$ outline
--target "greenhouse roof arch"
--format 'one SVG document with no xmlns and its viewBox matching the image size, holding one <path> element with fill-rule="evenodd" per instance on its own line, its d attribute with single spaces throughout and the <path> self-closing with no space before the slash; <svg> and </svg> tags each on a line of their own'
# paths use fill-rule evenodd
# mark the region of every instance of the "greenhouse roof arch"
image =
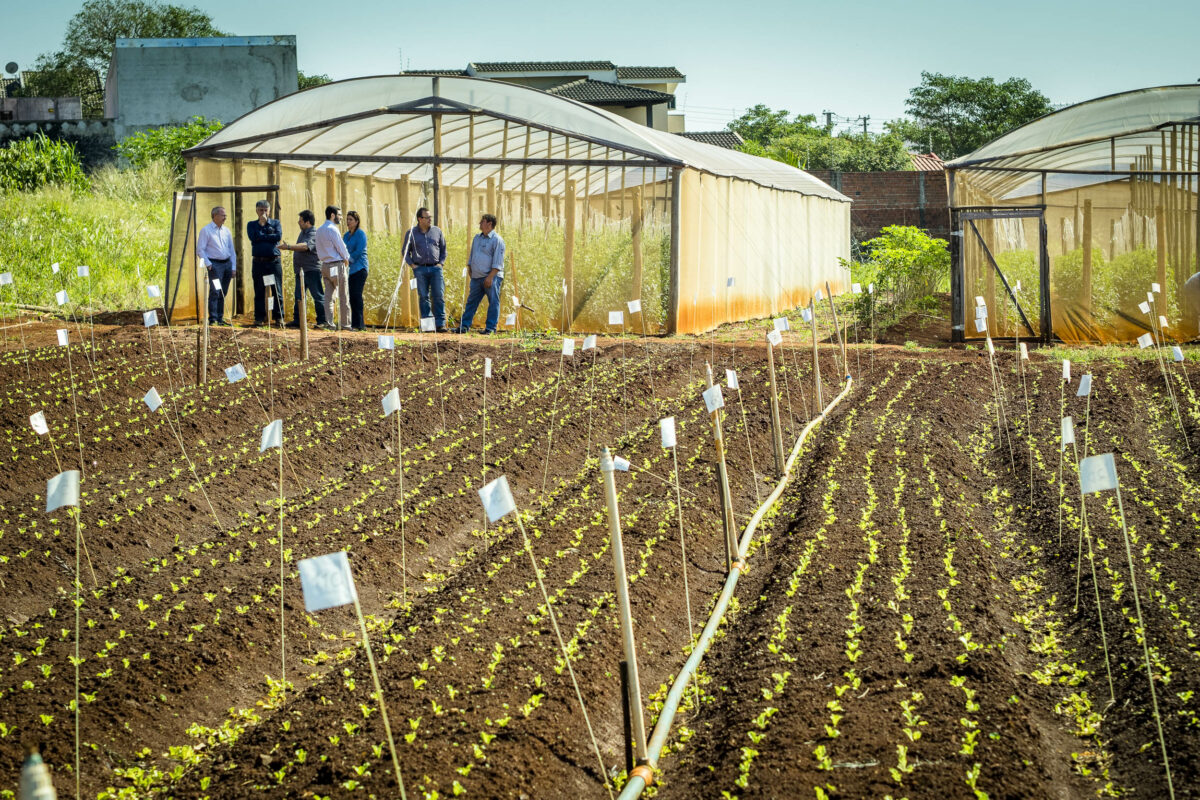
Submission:
<svg viewBox="0 0 1200 800">
<path fill-rule="evenodd" d="M 432 165 L 440 166 L 443 185 L 462 185 L 469 167 L 476 168 L 475 177 L 485 179 L 506 165 L 622 167 L 651 170 L 685 167 L 718 176 L 746 180 L 768 188 L 848 202 L 845 196 L 803 171 L 775 161 L 701 143 L 648 127 L 587 104 L 514 84 L 469 77 L 390 75 L 355 78 L 326 84 L 280 98 L 240 117 L 200 144 L 183 152 L 185 157 L 271 161 L 389 179 L 407 175 L 418 180 L 429 175 Z M 605 173 L 596 171 L 588 190 L 604 190 Z"/>
</svg>

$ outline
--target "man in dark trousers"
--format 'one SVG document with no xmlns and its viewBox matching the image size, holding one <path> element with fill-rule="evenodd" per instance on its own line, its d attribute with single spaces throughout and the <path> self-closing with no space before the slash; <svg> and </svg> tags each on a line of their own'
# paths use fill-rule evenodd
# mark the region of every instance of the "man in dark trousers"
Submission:
<svg viewBox="0 0 1200 800">
<path fill-rule="evenodd" d="M 324 297 L 320 262 L 316 252 L 315 237 L 315 216 L 311 210 L 305 210 L 299 213 L 300 233 L 295 244 L 281 244 L 280 249 L 292 251 L 295 283 L 293 320 L 286 327 L 299 329 L 301 316 L 307 312 L 302 304 L 305 289 L 312 295 L 315 304 L 317 328 L 329 329 L 325 316 Z"/>
<path fill-rule="evenodd" d="M 282 305 L 280 291 L 282 283 L 282 269 L 279 248 L 282 237 L 280 221 L 270 218 L 271 206 L 267 200 L 261 199 L 256 202 L 257 220 L 247 223 L 247 234 L 251 243 L 252 267 L 251 271 L 254 289 L 254 314 L 256 327 L 267 323 L 266 299 L 269 295 L 274 298 L 271 317 L 276 323 L 283 324 Z M 268 275 L 273 277 L 273 286 L 265 286 L 263 278 Z"/>
<path fill-rule="evenodd" d="M 404 246 L 404 261 L 412 267 L 417 283 L 417 290 L 421 318 L 434 317 L 437 332 L 446 334 L 445 321 L 443 268 L 447 253 L 445 237 L 440 229 L 432 225 L 432 216 L 427 208 L 421 207 L 417 213 L 417 225 L 407 231 Z"/>
</svg>

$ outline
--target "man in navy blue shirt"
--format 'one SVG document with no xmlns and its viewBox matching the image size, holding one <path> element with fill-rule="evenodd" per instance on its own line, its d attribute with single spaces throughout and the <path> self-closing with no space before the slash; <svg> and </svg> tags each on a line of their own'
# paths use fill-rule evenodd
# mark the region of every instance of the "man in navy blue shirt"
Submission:
<svg viewBox="0 0 1200 800">
<path fill-rule="evenodd" d="M 445 237 L 440 229 L 432 225 L 432 216 L 427 208 L 421 207 L 417 213 L 417 224 L 407 232 L 404 247 L 404 261 L 411 266 L 416 280 L 421 318 L 434 317 L 437 332 L 446 334 L 445 321 L 443 268 L 447 253 Z"/>
<path fill-rule="evenodd" d="M 267 323 L 266 297 L 273 296 L 273 309 L 270 316 L 278 324 L 283 325 L 281 294 L 282 282 L 282 270 L 279 247 L 282 237 L 280 221 L 270 218 L 271 206 L 267 200 L 258 200 L 256 206 L 257 220 L 247 223 L 247 235 L 251 242 L 252 262 L 252 276 L 254 288 L 254 314 L 256 327 Z M 266 287 L 263 278 L 268 275 L 274 277 L 274 286 Z"/>
</svg>

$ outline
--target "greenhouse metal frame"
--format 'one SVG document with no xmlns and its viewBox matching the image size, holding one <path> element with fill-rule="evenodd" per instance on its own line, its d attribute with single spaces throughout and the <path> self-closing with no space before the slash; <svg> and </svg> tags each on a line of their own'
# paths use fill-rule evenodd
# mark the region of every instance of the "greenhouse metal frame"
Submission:
<svg viewBox="0 0 1200 800">
<path fill-rule="evenodd" d="M 840 260 L 849 256 L 849 199 L 806 173 L 786 165 L 651 129 L 591 106 L 526 87 L 467 77 L 397 75 L 359 78 L 327 84 L 273 101 L 233 122 L 185 154 L 188 166 L 185 192 L 177 197 L 167 293 L 174 318 L 196 318 L 208 283 L 198 277 L 193 249 L 197 225 L 205 224 L 210 206 L 226 205 L 238 245 L 245 253 L 244 228 L 256 198 L 270 199 L 290 242 L 297 211 L 311 209 L 319 220 L 326 204 L 359 211 L 372 243 L 367 300 L 367 322 L 415 324 L 416 298 L 402 282 L 402 250 L 417 207 L 429 206 L 452 249 L 445 269 L 447 306 L 460 302 L 466 287 L 461 272 L 479 213 L 494 212 L 509 249 L 503 310 L 520 313 L 522 327 L 607 331 L 607 311 L 641 299 L 646 332 L 700 333 L 728 321 L 765 316 L 801 304 L 827 282 L 838 292 L 848 281 Z M 249 282 L 230 290 L 229 313 L 243 309 Z M 285 268 L 285 301 L 291 301 L 291 271 Z"/>
<path fill-rule="evenodd" d="M 1149 88 L 1102 97 L 1055 111 L 1025 125 L 946 165 L 952 226 L 952 340 L 959 342 L 990 335 L 1076 342 L 1129 342 L 1154 327 L 1166 340 L 1194 340 L 1200 330 L 1200 304 L 1191 289 L 1200 283 L 1200 259 L 1197 192 L 1200 187 L 1200 85 Z M 980 303 L 988 308 L 987 325 L 972 322 L 971 308 Z"/>
</svg>

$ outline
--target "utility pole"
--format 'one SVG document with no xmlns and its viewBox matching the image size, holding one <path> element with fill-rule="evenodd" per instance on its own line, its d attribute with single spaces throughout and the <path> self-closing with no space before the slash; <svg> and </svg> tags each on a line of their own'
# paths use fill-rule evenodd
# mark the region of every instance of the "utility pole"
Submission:
<svg viewBox="0 0 1200 800">
<path fill-rule="evenodd" d="M 865 136 L 868 132 L 868 122 L 871 116 L 868 115 L 860 117 L 863 125 L 863 133 Z"/>
<path fill-rule="evenodd" d="M 822 111 L 822 113 L 826 119 L 826 128 L 831 131 L 833 127 L 833 120 L 834 112 L 828 111 Z"/>
</svg>

